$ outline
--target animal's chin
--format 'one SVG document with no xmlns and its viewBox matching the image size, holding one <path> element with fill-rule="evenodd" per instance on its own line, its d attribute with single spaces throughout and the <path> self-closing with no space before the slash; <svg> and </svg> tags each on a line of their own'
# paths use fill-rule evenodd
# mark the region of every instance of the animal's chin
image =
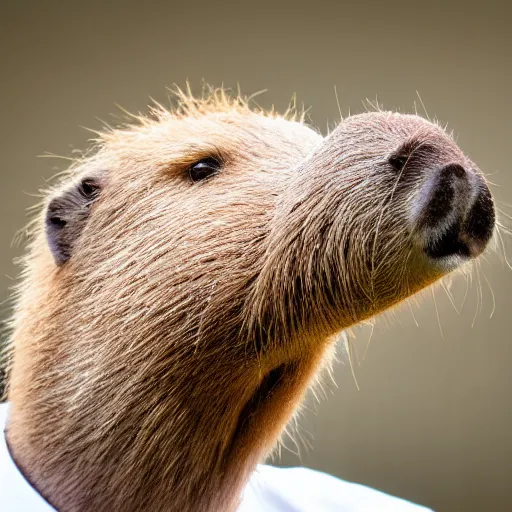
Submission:
<svg viewBox="0 0 512 512">
<path fill-rule="evenodd" d="M 429 261 L 432 267 L 445 274 L 449 273 L 463 266 L 474 259 L 461 253 L 453 253 L 445 256 L 433 258 Z"/>
</svg>

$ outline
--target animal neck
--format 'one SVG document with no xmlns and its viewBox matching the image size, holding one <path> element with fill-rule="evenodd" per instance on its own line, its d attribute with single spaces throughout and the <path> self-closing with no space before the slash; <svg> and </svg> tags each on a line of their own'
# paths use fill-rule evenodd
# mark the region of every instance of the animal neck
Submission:
<svg viewBox="0 0 512 512">
<path fill-rule="evenodd" d="M 297 361 L 266 369 L 261 366 L 225 365 L 213 360 L 194 370 L 176 365 L 172 372 L 150 366 L 133 372 L 133 362 L 121 368 L 111 365 L 109 374 L 98 375 L 93 366 L 86 375 L 90 385 L 81 380 L 79 385 L 65 372 L 57 353 L 45 354 L 44 361 L 53 361 L 53 367 L 41 370 L 46 376 L 44 384 L 37 372 L 37 357 L 33 354 L 31 366 L 20 362 L 27 354 L 17 353 L 10 388 L 11 412 L 7 432 L 7 439 L 15 461 L 35 488 L 59 511 L 98 511 L 123 510 L 129 502 L 131 510 L 204 511 L 236 511 L 243 489 L 251 473 L 273 447 L 285 424 L 290 418 L 322 360 L 322 351 L 317 351 Z M 76 375 L 84 375 L 85 365 Z"/>
</svg>

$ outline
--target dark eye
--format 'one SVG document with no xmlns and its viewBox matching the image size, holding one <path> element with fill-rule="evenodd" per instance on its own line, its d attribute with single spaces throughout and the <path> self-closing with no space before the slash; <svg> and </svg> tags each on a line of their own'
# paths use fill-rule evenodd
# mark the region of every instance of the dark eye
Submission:
<svg viewBox="0 0 512 512">
<path fill-rule="evenodd" d="M 407 162 L 409 157 L 406 155 L 402 155 L 398 154 L 400 155 L 394 155 L 390 157 L 388 161 L 389 163 L 395 170 L 399 171 L 403 170 L 404 167 Z"/>
<path fill-rule="evenodd" d="M 216 158 L 210 157 L 201 160 L 194 164 L 189 168 L 189 176 L 193 182 L 198 182 L 203 180 L 218 173 L 221 168 L 221 164 Z"/>
</svg>

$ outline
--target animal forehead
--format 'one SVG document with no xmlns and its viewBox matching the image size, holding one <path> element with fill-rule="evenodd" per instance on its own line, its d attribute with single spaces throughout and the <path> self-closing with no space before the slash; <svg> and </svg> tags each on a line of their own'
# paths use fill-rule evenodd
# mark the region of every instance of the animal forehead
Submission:
<svg viewBox="0 0 512 512">
<path fill-rule="evenodd" d="M 322 136 L 303 123 L 281 117 L 255 113 L 250 111 L 243 113 L 234 111 L 207 114 L 199 117 L 193 116 L 165 116 L 129 130 L 119 130 L 107 135 L 105 140 L 107 147 L 114 151 L 135 153 L 139 156 L 149 155 L 160 152 L 162 156 L 169 152 L 174 153 L 181 151 L 189 153 L 216 148 L 226 151 L 235 150 L 242 150 L 256 146 L 272 148 L 310 148 L 322 141 Z"/>
</svg>

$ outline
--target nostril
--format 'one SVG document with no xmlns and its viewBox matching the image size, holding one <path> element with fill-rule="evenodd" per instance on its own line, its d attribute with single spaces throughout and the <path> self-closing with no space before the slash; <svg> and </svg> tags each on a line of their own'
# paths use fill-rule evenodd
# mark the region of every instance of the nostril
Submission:
<svg viewBox="0 0 512 512">
<path fill-rule="evenodd" d="M 461 226 L 459 222 L 454 222 L 442 233 L 438 234 L 438 236 L 432 236 L 426 240 L 428 241 L 424 246 L 424 250 L 427 255 L 434 259 L 437 259 L 449 256 L 456 255 L 463 257 L 471 257 L 471 252 L 469 246 L 460 238 Z"/>
<path fill-rule="evenodd" d="M 449 164 L 442 168 L 431 177 L 427 181 L 420 193 L 419 206 L 419 214 L 417 220 L 419 226 L 425 228 L 436 228 L 443 224 L 454 210 L 460 209 L 459 205 L 466 200 L 470 192 L 469 180 L 465 170 L 460 164 Z"/>
<path fill-rule="evenodd" d="M 466 172 L 464 168 L 460 165 L 458 164 L 450 164 L 446 166 L 441 170 L 441 175 L 444 177 L 448 178 L 453 177 L 461 179 L 466 178 Z"/>
<path fill-rule="evenodd" d="M 423 250 L 431 259 L 438 259 L 450 256 L 457 255 L 463 258 L 476 257 L 484 250 L 492 235 L 495 222 L 494 206 L 491 194 L 483 178 L 478 173 L 466 171 L 461 165 L 452 163 L 443 167 L 428 177 L 421 189 L 414 212 L 415 230 Z"/>
<path fill-rule="evenodd" d="M 485 184 L 481 179 L 481 183 L 478 187 L 478 193 L 474 202 L 468 214 L 464 224 L 464 230 L 472 237 L 487 242 L 490 238 L 494 229 L 495 221 L 495 215 L 494 204 L 491 193 Z"/>
</svg>

